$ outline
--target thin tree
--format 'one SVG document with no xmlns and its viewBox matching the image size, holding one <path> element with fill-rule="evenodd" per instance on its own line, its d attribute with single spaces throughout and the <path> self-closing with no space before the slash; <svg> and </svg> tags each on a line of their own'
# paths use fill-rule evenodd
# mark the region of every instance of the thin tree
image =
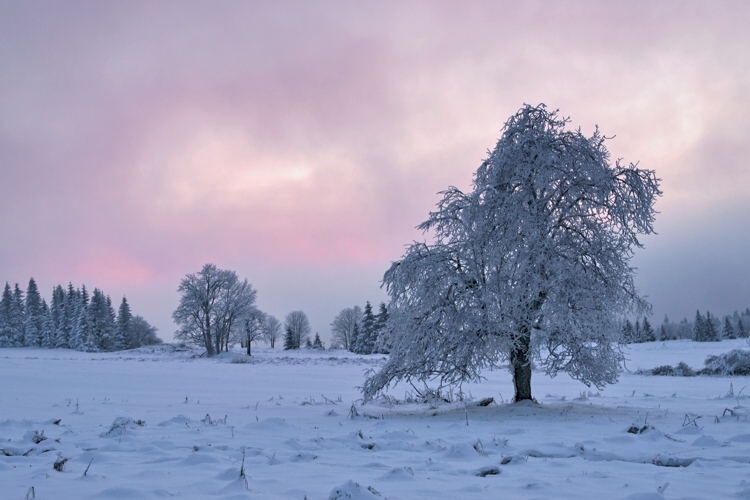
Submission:
<svg viewBox="0 0 750 500">
<path fill-rule="evenodd" d="M 332 335 L 331 348 L 340 348 L 346 350 L 353 350 L 353 346 L 354 330 L 361 324 L 362 318 L 362 309 L 358 306 L 344 309 L 336 316 L 331 324 L 331 333 Z"/>
<path fill-rule="evenodd" d="M 266 315 L 259 311 L 257 311 L 253 314 L 247 315 L 244 319 L 244 340 L 243 342 L 246 348 L 246 354 L 251 357 L 252 354 L 251 347 L 253 342 L 264 336 L 266 324 Z"/>
<path fill-rule="evenodd" d="M 509 361 L 514 384 L 516 401 L 531 399 L 531 356 L 537 357 L 538 367 L 552 376 L 562 370 L 584 383 L 600 386 L 617 381 L 623 356 L 618 346 L 622 316 L 647 312 L 650 306 L 637 293 L 631 259 L 634 249 L 642 246 L 637 235 L 653 233 L 654 201 L 661 194 L 655 172 L 616 162 L 612 166 L 604 137 L 597 128 L 591 137 L 585 137 L 580 130 L 566 130 L 568 120 L 542 106 L 526 106 L 507 121 L 497 145 L 475 173 L 472 192 L 465 193 L 454 187 L 445 191 L 437 209 L 419 228 L 435 237 L 432 244 L 415 242 L 385 273 L 383 282 L 390 296 L 389 321 L 396 339 L 388 361 L 380 371 L 366 380 L 363 389 L 366 400 L 395 381 L 403 379 L 450 384 L 479 380 L 481 369 Z"/>
<path fill-rule="evenodd" d="M 266 313 L 263 335 L 263 339 L 268 342 L 271 348 L 274 348 L 277 340 L 281 337 L 281 322 L 274 316 Z"/>
</svg>

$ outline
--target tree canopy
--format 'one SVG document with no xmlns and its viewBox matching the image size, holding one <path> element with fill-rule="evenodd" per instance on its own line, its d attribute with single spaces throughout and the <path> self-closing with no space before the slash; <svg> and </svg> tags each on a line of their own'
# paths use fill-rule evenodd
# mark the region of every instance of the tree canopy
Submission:
<svg viewBox="0 0 750 500">
<path fill-rule="evenodd" d="M 637 236 L 653 233 L 654 202 L 661 193 L 655 172 L 617 161 L 611 164 L 604 137 L 597 128 L 590 137 L 566 128 L 569 121 L 543 106 L 524 106 L 506 122 L 500 139 L 475 173 L 472 191 L 465 193 L 454 187 L 445 190 L 436 210 L 418 228 L 433 236 L 434 243 L 415 242 L 385 273 L 383 282 L 390 296 L 388 328 L 392 346 L 388 363 L 364 383 L 363 392 L 368 399 L 398 380 L 452 384 L 479 380 L 481 369 L 509 362 L 515 384 L 515 400 L 531 399 L 531 359 L 551 377 L 563 370 L 584 383 L 599 386 L 616 381 L 622 356 L 618 346 L 623 316 L 646 312 L 650 306 L 638 294 L 630 261 L 635 248 L 643 247 Z"/>
</svg>

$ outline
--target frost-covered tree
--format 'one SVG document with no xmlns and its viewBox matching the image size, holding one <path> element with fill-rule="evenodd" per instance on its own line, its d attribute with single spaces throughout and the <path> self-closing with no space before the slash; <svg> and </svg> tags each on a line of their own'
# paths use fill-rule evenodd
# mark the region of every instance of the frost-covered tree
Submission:
<svg viewBox="0 0 750 500">
<path fill-rule="evenodd" d="M 65 292 L 61 285 L 57 285 L 53 289 L 50 309 L 50 313 L 54 327 L 54 335 L 51 347 L 56 348 L 64 348 L 68 346 L 68 334 L 64 327 L 65 317 Z"/>
<path fill-rule="evenodd" d="M 266 314 L 263 335 L 263 339 L 268 342 L 271 348 L 274 348 L 277 341 L 281 336 L 281 323 L 278 318 L 270 314 Z"/>
<path fill-rule="evenodd" d="M 158 337 L 157 328 L 149 324 L 143 317 L 137 315 L 132 317 L 130 324 L 131 332 L 132 337 L 136 346 L 144 346 L 160 344 L 162 343 L 162 339 Z"/>
<path fill-rule="evenodd" d="M 42 299 L 42 321 L 41 344 L 42 347 L 51 348 L 55 347 L 56 330 L 55 325 L 51 311 L 45 299 Z"/>
<path fill-rule="evenodd" d="M 121 303 L 119 307 L 115 326 L 114 347 L 117 350 L 128 349 L 137 347 L 131 329 L 132 314 L 130 306 L 125 296 L 123 296 Z"/>
<path fill-rule="evenodd" d="M 734 328 L 731 323 L 729 316 L 725 317 L 724 327 L 722 333 L 723 338 L 728 339 L 733 339 L 737 338 Z"/>
<path fill-rule="evenodd" d="M 720 341 L 719 329 L 720 327 L 717 319 L 707 310 L 705 322 L 706 328 L 706 341 Z"/>
<path fill-rule="evenodd" d="M 0 347 L 14 347 L 14 332 L 12 326 L 13 295 L 9 283 L 6 282 L 0 301 Z"/>
<path fill-rule="evenodd" d="M 111 342 L 113 333 L 110 324 L 106 298 L 104 294 L 98 288 L 94 288 L 90 302 L 87 308 L 89 335 L 89 339 L 88 343 L 90 347 L 86 350 L 95 351 L 108 351 L 112 350 Z"/>
<path fill-rule="evenodd" d="M 204 346 L 209 356 L 228 350 L 230 343 L 237 342 L 244 333 L 244 320 L 257 313 L 255 302 L 257 293 L 247 280 L 240 281 L 235 271 L 218 269 L 214 264 L 206 264 L 199 273 L 189 274 L 182 280 L 178 289 L 181 295 L 179 305 L 173 313 L 173 319 L 180 328 L 175 334 L 175 338 Z"/>
<path fill-rule="evenodd" d="M 352 351 L 354 346 L 352 341 L 354 337 L 354 329 L 362 322 L 362 310 L 358 305 L 351 308 L 346 308 L 340 311 L 331 324 L 331 331 L 332 337 L 331 344 L 331 348 L 337 348 Z"/>
<path fill-rule="evenodd" d="M 644 317 L 642 327 L 642 342 L 652 342 L 656 341 L 656 337 L 655 332 L 648 319 Z"/>
<path fill-rule="evenodd" d="M 13 341 L 14 345 L 19 346 L 25 345 L 24 339 L 25 321 L 25 305 L 24 294 L 17 282 L 14 287 L 13 296 L 13 300 L 11 306 L 11 326 L 13 337 Z"/>
<path fill-rule="evenodd" d="M 285 327 L 284 345 L 283 348 L 285 350 L 290 350 L 299 349 L 299 346 L 295 342 L 294 335 L 290 327 L 286 326 Z"/>
<path fill-rule="evenodd" d="M 626 319 L 624 324 L 622 328 L 621 340 L 625 343 L 630 343 L 635 342 L 635 330 L 633 325 L 631 321 Z"/>
<path fill-rule="evenodd" d="M 373 313 L 371 304 L 367 300 L 363 313 L 359 331 L 353 351 L 359 354 L 370 354 L 374 352 L 378 333 L 376 327 L 376 319 Z"/>
<path fill-rule="evenodd" d="M 643 335 L 643 331 L 641 326 L 640 319 L 637 319 L 634 325 L 634 340 L 632 340 L 636 343 L 640 343 L 644 342 Z"/>
<path fill-rule="evenodd" d="M 584 383 L 599 386 L 617 381 L 622 354 L 619 348 L 621 317 L 648 312 L 649 304 L 637 294 L 631 262 L 634 249 L 642 246 L 637 235 L 653 233 L 654 202 L 661 193 L 655 172 L 616 162 L 611 164 L 604 137 L 597 128 L 591 137 L 566 128 L 568 120 L 542 106 L 525 106 L 509 119 L 497 144 L 475 174 L 472 190 L 466 194 L 453 186 L 444 192 L 437 209 L 419 228 L 432 234 L 435 243 L 413 243 L 402 259 L 392 264 L 382 280 L 390 296 L 389 323 L 394 331 L 394 345 L 385 367 L 365 381 L 363 389 L 366 400 L 399 379 L 450 384 L 479 380 L 481 369 L 509 361 L 515 389 L 515 401 L 531 399 L 531 358 L 536 358 L 538 367 L 551 376 L 563 371 Z"/>
<path fill-rule="evenodd" d="M 697 309 L 694 324 L 694 331 L 693 340 L 700 342 L 708 341 L 708 335 L 706 319 L 702 315 Z"/>
<path fill-rule="evenodd" d="M 748 332 L 745 328 L 743 323 L 741 319 L 739 319 L 737 323 L 737 337 L 740 338 L 747 338 L 748 336 Z"/>
<path fill-rule="evenodd" d="M 285 318 L 285 328 L 289 342 L 285 338 L 285 349 L 299 349 L 310 341 L 309 337 L 311 333 L 311 328 L 307 314 L 300 310 L 296 310 L 287 314 Z M 290 347 L 286 347 L 288 343 Z"/>
<path fill-rule="evenodd" d="M 387 329 L 388 315 L 387 306 L 382 301 L 379 306 L 379 310 L 375 320 L 375 326 L 377 334 L 377 338 L 375 346 L 375 352 L 383 354 L 387 354 L 390 352 L 391 344 L 390 336 Z"/>
<path fill-rule="evenodd" d="M 28 346 L 38 347 L 42 345 L 43 315 L 42 299 L 33 276 L 29 281 L 25 297 L 23 345 Z"/>
<path fill-rule="evenodd" d="M 323 350 L 326 348 L 325 347 L 321 340 L 318 332 L 316 332 L 315 335 L 314 340 L 312 343 L 312 348 L 318 350 Z"/>
</svg>

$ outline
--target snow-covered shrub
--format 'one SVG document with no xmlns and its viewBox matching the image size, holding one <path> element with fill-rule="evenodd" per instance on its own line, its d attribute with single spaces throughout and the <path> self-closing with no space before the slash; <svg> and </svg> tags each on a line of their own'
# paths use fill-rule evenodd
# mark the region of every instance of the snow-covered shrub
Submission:
<svg viewBox="0 0 750 500">
<path fill-rule="evenodd" d="M 691 377 L 696 375 L 696 371 L 694 370 L 684 362 L 679 362 L 675 367 L 664 365 L 653 368 L 649 373 L 656 376 L 670 376 Z"/>
<path fill-rule="evenodd" d="M 735 349 L 720 355 L 709 355 L 705 361 L 705 369 L 701 371 L 708 374 L 725 376 L 728 375 L 750 375 L 750 350 Z"/>
</svg>

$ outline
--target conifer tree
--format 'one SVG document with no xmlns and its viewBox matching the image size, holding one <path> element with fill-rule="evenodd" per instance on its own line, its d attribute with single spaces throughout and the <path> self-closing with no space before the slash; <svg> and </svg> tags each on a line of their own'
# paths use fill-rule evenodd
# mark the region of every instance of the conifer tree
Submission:
<svg viewBox="0 0 750 500">
<path fill-rule="evenodd" d="M 13 343 L 17 346 L 24 346 L 24 333 L 25 311 L 24 294 L 17 282 L 14 287 L 12 307 L 10 316 L 11 318 L 11 327 L 13 335 Z"/>
<path fill-rule="evenodd" d="M 662 324 L 660 328 L 660 338 L 659 340 L 663 341 L 668 340 L 672 340 L 668 338 L 668 335 L 664 324 Z"/>
<path fill-rule="evenodd" d="M 388 312 L 385 303 L 381 302 L 379 306 L 379 311 L 375 318 L 376 332 L 376 337 L 375 352 L 382 354 L 388 354 L 392 346 L 392 343 L 387 332 Z"/>
<path fill-rule="evenodd" d="M 41 345 L 42 347 L 51 348 L 55 348 L 55 326 L 51 311 L 44 297 L 42 300 L 42 329 L 41 338 L 42 336 Z"/>
<path fill-rule="evenodd" d="M 722 333 L 723 339 L 736 339 L 737 336 L 731 323 L 729 316 L 725 317 L 724 327 Z"/>
<path fill-rule="evenodd" d="M 655 333 L 647 318 L 644 317 L 643 319 L 642 336 L 643 342 L 652 342 L 656 341 Z"/>
<path fill-rule="evenodd" d="M 24 322 L 23 345 L 28 346 L 38 347 L 42 345 L 42 327 L 43 319 L 42 300 L 36 283 L 33 276 L 29 281 L 26 293 Z"/>
<path fill-rule="evenodd" d="M 708 333 L 707 329 L 706 320 L 701 314 L 699 310 L 697 310 L 694 325 L 694 341 L 703 342 L 708 341 Z"/>
<path fill-rule="evenodd" d="M 130 307 L 125 296 L 123 296 L 118 312 L 116 324 L 116 332 L 114 346 L 115 350 L 119 350 L 138 347 L 135 343 L 132 335 L 131 334 L 131 327 L 132 315 Z"/>
<path fill-rule="evenodd" d="M 633 342 L 636 343 L 641 343 L 644 341 L 643 338 L 643 332 L 641 326 L 640 320 L 636 320 L 635 324 L 634 325 L 634 338 Z"/>
<path fill-rule="evenodd" d="M 62 348 L 67 347 L 67 335 L 64 326 L 64 321 L 65 313 L 64 309 L 65 305 L 65 293 L 61 285 L 58 285 L 53 288 L 50 310 L 50 316 L 52 320 L 54 331 L 51 347 L 56 348 Z"/>
<path fill-rule="evenodd" d="M 374 352 L 375 344 L 377 336 L 376 323 L 375 317 L 373 314 L 371 304 L 367 301 L 364 309 L 362 325 L 357 341 L 356 351 L 361 354 L 370 354 Z"/>
<path fill-rule="evenodd" d="M 324 350 L 325 348 L 321 340 L 318 332 L 316 332 L 312 346 L 313 349 Z"/>
<path fill-rule="evenodd" d="M 106 335 L 106 304 L 104 296 L 98 288 L 94 288 L 87 310 L 89 332 L 91 343 L 97 351 L 104 351 L 108 350 Z"/>
<path fill-rule="evenodd" d="M 0 347 L 9 347 L 13 346 L 14 333 L 13 333 L 11 317 L 13 305 L 13 297 L 9 283 L 6 282 L 0 301 Z"/>
<path fill-rule="evenodd" d="M 359 353 L 358 348 L 359 343 L 360 331 L 359 323 L 355 323 L 352 330 L 349 350 L 354 353 Z"/>
<path fill-rule="evenodd" d="M 717 341 L 721 340 L 719 335 L 719 331 L 717 326 L 715 322 L 715 318 L 707 311 L 705 322 L 706 328 L 706 341 Z"/>
<path fill-rule="evenodd" d="M 635 340 L 635 331 L 633 325 L 630 321 L 626 319 L 622 331 L 622 341 L 625 343 L 633 343 Z"/>
<path fill-rule="evenodd" d="M 748 332 L 745 328 L 743 323 L 741 319 L 739 319 L 737 323 L 737 337 L 740 338 L 748 338 Z"/>
<path fill-rule="evenodd" d="M 284 350 L 294 350 L 300 348 L 296 344 L 294 334 L 291 328 L 288 325 L 285 330 L 284 345 Z"/>
</svg>

